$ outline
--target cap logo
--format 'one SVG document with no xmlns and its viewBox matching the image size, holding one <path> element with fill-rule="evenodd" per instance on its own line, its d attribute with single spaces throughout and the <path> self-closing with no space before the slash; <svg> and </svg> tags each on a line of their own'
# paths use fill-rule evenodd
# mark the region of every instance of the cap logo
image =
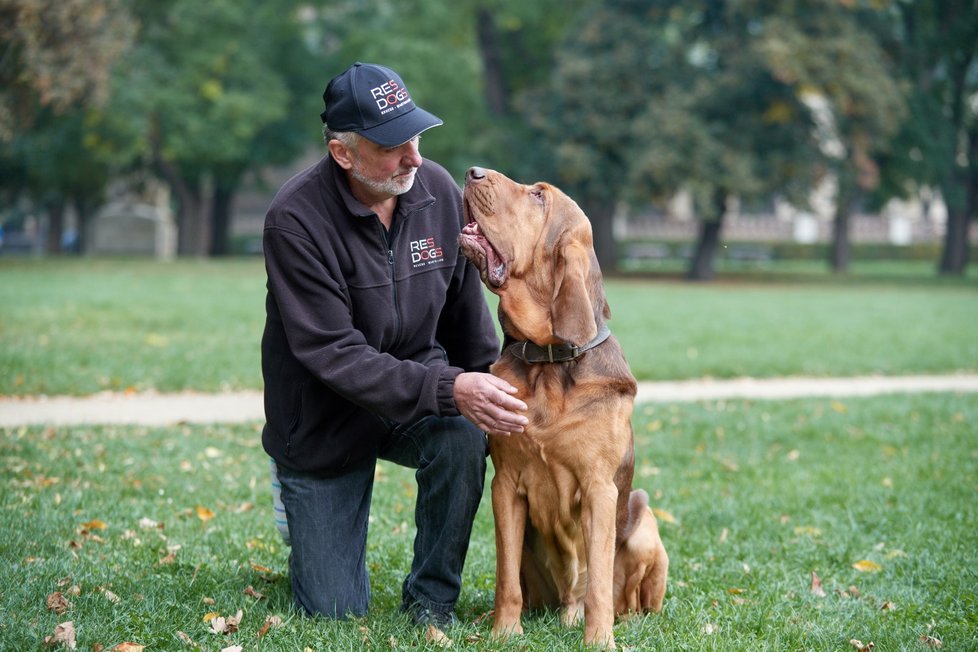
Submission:
<svg viewBox="0 0 978 652">
<path fill-rule="evenodd" d="M 374 88 L 370 89 L 370 93 L 377 106 L 381 116 L 393 111 L 400 106 L 405 105 L 411 102 L 410 96 L 405 88 L 399 85 L 396 80 L 392 79 Z"/>
</svg>

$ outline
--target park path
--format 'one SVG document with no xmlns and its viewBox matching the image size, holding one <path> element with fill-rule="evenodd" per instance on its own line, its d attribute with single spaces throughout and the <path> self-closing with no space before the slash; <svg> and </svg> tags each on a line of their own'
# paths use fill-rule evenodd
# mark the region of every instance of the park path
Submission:
<svg viewBox="0 0 978 652">
<path fill-rule="evenodd" d="M 215 394 L 193 393 L 102 393 L 85 397 L 0 397 L 0 428 L 29 425 L 125 424 L 144 425 L 164 425 L 176 423 L 232 423 L 264 420 L 262 396 L 259 390 Z M 978 373 L 932 376 L 874 376 L 839 378 L 796 377 L 763 379 L 700 380 L 645 382 L 639 384 L 637 402 L 642 403 L 660 403 L 734 399 L 776 400 L 805 397 L 849 397 L 896 393 L 951 392 L 978 393 Z"/>
</svg>

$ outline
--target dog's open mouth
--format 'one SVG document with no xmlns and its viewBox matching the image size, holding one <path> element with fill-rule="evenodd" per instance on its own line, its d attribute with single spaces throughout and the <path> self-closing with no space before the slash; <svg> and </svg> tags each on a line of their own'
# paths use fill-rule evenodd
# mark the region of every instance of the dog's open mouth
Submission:
<svg viewBox="0 0 978 652">
<path fill-rule="evenodd" d="M 480 272 L 483 282 L 487 285 L 498 288 L 504 284 L 507 278 L 507 266 L 502 257 L 485 236 L 477 222 L 472 221 L 464 227 L 459 237 L 459 244 L 465 256 L 480 268 Z"/>
</svg>

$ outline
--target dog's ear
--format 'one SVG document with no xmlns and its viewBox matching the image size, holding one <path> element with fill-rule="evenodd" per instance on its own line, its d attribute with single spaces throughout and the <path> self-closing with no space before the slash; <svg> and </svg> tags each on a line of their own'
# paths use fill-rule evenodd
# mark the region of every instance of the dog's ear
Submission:
<svg viewBox="0 0 978 652">
<path fill-rule="evenodd" d="M 584 346 L 596 336 L 598 328 L 595 317 L 591 294 L 589 289 L 592 252 L 578 241 L 572 241 L 558 248 L 555 262 L 554 279 L 554 294 L 551 307 L 551 318 L 554 334 L 559 339 L 577 346 Z"/>
</svg>

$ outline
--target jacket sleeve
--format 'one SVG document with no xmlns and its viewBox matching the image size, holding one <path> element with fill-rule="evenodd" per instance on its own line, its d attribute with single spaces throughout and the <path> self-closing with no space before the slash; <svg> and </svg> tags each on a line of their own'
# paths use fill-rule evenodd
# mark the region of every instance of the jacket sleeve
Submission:
<svg viewBox="0 0 978 652">
<path fill-rule="evenodd" d="M 277 226 L 265 228 L 263 240 L 269 289 L 276 302 L 289 348 L 283 355 L 292 355 L 316 379 L 347 400 L 385 418 L 405 424 L 427 415 L 458 415 L 452 393 L 455 378 L 463 368 L 442 364 L 429 366 L 415 361 L 400 360 L 369 345 L 360 331 L 354 327 L 347 294 L 323 261 L 312 241 L 300 230 L 282 226 L 288 220 L 276 220 Z"/>
</svg>

